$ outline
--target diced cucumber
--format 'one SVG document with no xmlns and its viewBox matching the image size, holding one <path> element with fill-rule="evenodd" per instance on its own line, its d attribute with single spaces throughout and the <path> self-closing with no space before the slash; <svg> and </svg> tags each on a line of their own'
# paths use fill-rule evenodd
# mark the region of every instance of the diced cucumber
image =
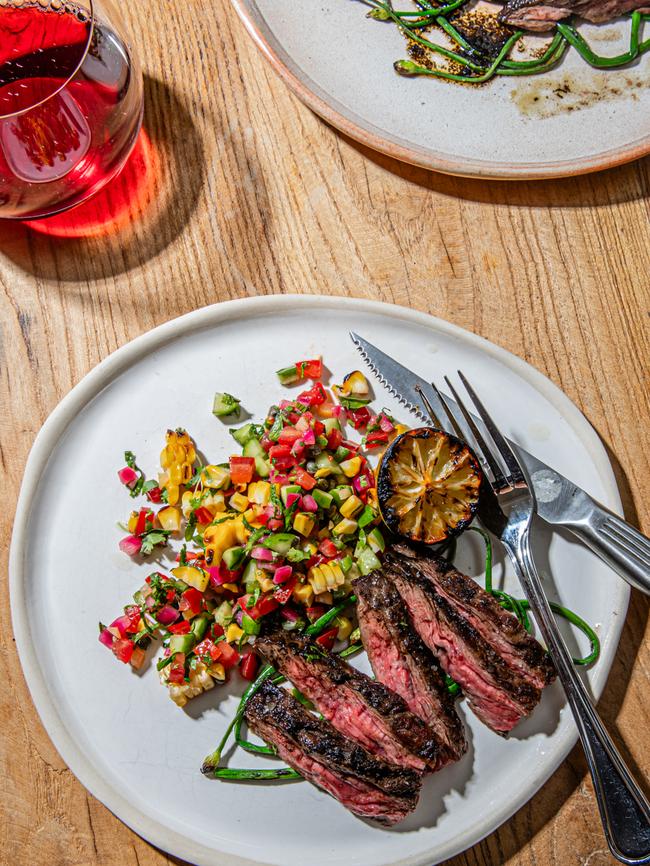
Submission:
<svg viewBox="0 0 650 866">
<path fill-rule="evenodd" d="M 276 371 L 276 374 L 281 384 L 286 385 L 298 382 L 300 377 L 296 365 L 291 365 L 293 366 L 282 368 Z"/>
<path fill-rule="evenodd" d="M 201 641 L 206 634 L 210 621 L 210 617 L 207 615 L 202 615 L 195 618 L 192 622 L 190 634 L 193 634 L 197 643 Z"/>
<path fill-rule="evenodd" d="M 381 564 L 371 547 L 367 546 L 358 554 L 356 564 L 361 574 L 366 575 L 377 569 L 381 568 Z"/>
<path fill-rule="evenodd" d="M 240 445 L 244 446 L 250 439 L 257 438 L 255 434 L 255 426 L 252 422 L 234 430 L 230 430 L 230 432 L 233 437 Z"/>
<path fill-rule="evenodd" d="M 243 446 L 242 454 L 246 457 L 265 457 L 266 452 L 264 450 L 259 440 L 253 437 L 248 439 Z"/>
<path fill-rule="evenodd" d="M 296 541 L 298 539 L 295 535 L 288 533 L 276 533 L 267 537 L 263 543 L 264 546 L 273 551 L 282 554 L 286 554 Z"/>
<path fill-rule="evenodd" d="M 261 622 L 256 621 L 251 617 L 247 614 L 245 612 L 242 616 L 242 628 L 246 634 L 251 635 L 256 635 L 260 633 L 261 629 Z"/>
<path fill-rule="evenodd" d="M 226 549 L 223 553 L 222 560 L 226 568 L 231 571 L 235 571 L 241 566 L 246 555 L 244 548 L 240 546 L 237 546 Z"/>
<path fill-rule="evenodd" d="M 182 653 L 187 654 L 192 650 L 195 644 L 195 636 L 191 632 L 183 635 L 174 635 L 170 638 L 169 647 L 171 653 Z"/>
<path fill-rule="evenodd" d="M 316 437 L 316 443 L 319 448 L 326 448 L 328 444 L 328 440 L 326 436 L 320 435 Z"/>
<path fill-rule="evenodd" d="M 261 456 L 257 456 L 254 458 L 255 462 L 256 471 L 260 478 L 267 478 L 270 473 L 270 462 Z"/>
<path fill-rule="evenodd" d="M 344 573 L 348 573 L 353 564 L 353 558 L 349 555 L 347 555 L 340 560 L 339 559 L 339 564 Z"/>
<path fill-rule="evenodd" d="M 314 461 L 318 470 L 324 469 L 328 469 L 337 474 L 342 474 L 338 465 L 331 454 L 323 451 L 315 457 Z"/>
<path fill-rule="evenodd" d="M 339 506 L 348 498 L 353 494 L 353 488 L 349 485 L 339 485 L 330 491 L 335 503 Z"/>
<path fill-rule="evenodd" d="M 257 565 L 254 560 L 250 560 L 243 572 L 242 579 L 247 593 L 249 594 L 253 593 L 258 584 L 256 576 L 257 569 Z"/>
<path fill-rule="evenodd" d="M 325 418 L 322 423 L 324 424 L 325 431 L 328 436 L 333 430 L 337 430 L 341 431 L 341 426 L 339 420 L 336 418 Z"/>
<path fill-rule="evenodd" d="M 385 548 L 385 541 L 381 532 L 377 526 L 367 535 L 367 540 L 368 544 L 375 553 L 384 552 Z"/>
<path fill-rule="evenodd" d="M 378 516 L 374 509 L 369 506 L 365 506 L 364 510 L 358 518 L 358 523 L 360 528 L 364 528 L 373 522 Z"/>
<path fill-rule="evenodd" d="M 296 494 L 300 495 L 302 492 L 302 488 L 298 485 L 287 485 L 282 487 L 280 492 L 282 501 L 285 507 L 287 507 L 287 499 L 289 494 Z"/>
<path fill-rule="evenodd" d="M 225 417 L 233 415 L 239 415 L 240 411 L 240 400 L 225 392 L 216 392 L 214 398 L 212 412 L 217 417 Z"/>
<path fill-rule="evenodd" d="M 338 464 L 339 463 L 349 458 L 352 454 L 352 450 L 343 446 L 339 446 L 336 450 L 334 454 L 334 458 Z"/>
<path fill-rule="evenodd" d="M 224 600 L 215 611 L 214 616 L 215 622 L 224 628 L 232 622 L 233 618 L 233 610 L 232 605 L 228 600 Z"/>
<path fill-rule="evenodd" d="M 333 501 L 333 496 L 329 493 L 317 488 L 313 488 L 312 495 L 316 502 L 319 506 L 326 509 L 330 507 Z"/>
</svg>

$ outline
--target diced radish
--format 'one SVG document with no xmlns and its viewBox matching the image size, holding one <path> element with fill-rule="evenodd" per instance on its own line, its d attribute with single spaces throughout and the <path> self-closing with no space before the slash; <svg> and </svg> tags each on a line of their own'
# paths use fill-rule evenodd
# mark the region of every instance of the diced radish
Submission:
<svg viewBox="0 0 650 866">
<path fill-rule="evenodd" d="M 307 512 L 314 513 L 318 511 L 318 505 L 314 497 L 309 494 L 305 494 L 302 498 L 302 504 L 301 509 Z"/>
<path fill-rule="evenodd" d="M 156 615 L 157 620 L 161 625 L 167 626 L 175 622 L 180 615 L 178 610 L 170 605 L 166 605 L 160 609 Z"/>
<path fill-rule="evenodd" d="M 291 405 L 291 401 L 287 400 L 288 399 L 283 399 L 278 403 L 278 407 L 281 409 L 285 409 Z"/>
<path fill-rule="evenodd" d="M 339 419 L 340 419 L 344 411 L 344 407 L 340 405 L 335 405 L 332 409 L 332 417 Z"/>
<path fill-rule="evenodd" d="M 135 536 L 128 536 L 119 541 L 119 546 L 120 550 L 130 556 L 135 556 L 140 552 L 142 545 L 142 540 Z"/>
<path fill-rule="evenodd" d="M 114 639 L 114 635 L 106 628 L 103 628 L 99 635 L 99 642 L 108 647 L 108 648 L 112 648 L 113 643 Z"/>
<path fill-rule="evenodd" d="M 138 474 L 132 467 L 126 466 L 118 471 L 118 477 L 122 484 L 132 489 L 138 479 Z"/>
<path fill-rule="evenodd" d="M 278 584 L 282 584 L 286 582 L 292 575 L 293 568 L 289 565 L 284 565 L 277 568 L 274 575 L 273 579 L 273 583 Z"/>
<path fill-rule="evenodd" d="M 309 446 L 313 446 L 316 442 L 314 430 L 309 428 L 305 430 L 302 437 L 305 445 Z"/>
<path fill-rule="evenodd" d="M 294 493 L 288 493 L 286 497 L 286 503 L 287 507 L 291 507 L 294 503 L 299 501 L 301 498 L 300 494 Z"/>
<path fill-rule="evenodd" d="M 292 607 L 285 606 L 280 609 L 280 614 L 282 618 L 289 622 L 297 622 L 301 617 L 299 611 Z"/>
<path fill-rule="evenodd" d="M 126 615 L 122 615 L 114 620 L 111 624 L 109 628 L 115 628 L 119 631 L 120 637 L 125 637 L 127 633 L 130 629 L 131 621 L 130 617 Z"/>
<path fill-rule="evenodd" d="M 267 526 L 270 530 L 275 531 L 279 529 L 284 527 L 284 520 L 273 518 L 268 521 Z"/>
<path fill-rule="evenodd" d="M 382 431 L 388 433 L 392 432 L 395 428 L 394 424 L 390 420 L 384 413 L 380 413 L 378 419 L 379 425 Z"/>
<path fill-rule="evenodd" d="M 273 560 L 273 553 L 270 549 L 262 547 L 254 547 L 251 552 L 251 557 L 256 560 L 269 562 Z"/>
</svg>

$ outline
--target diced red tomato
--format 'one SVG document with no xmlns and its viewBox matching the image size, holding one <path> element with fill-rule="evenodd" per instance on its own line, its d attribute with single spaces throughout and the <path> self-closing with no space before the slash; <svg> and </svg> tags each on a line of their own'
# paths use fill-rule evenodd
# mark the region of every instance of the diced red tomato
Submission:
<svg viewBox="0 0 650 866">
<path fill-rule="evenodd" d="M 312 388 L 300 394 L 297 399 L 301 404 L 309 406 L 317 406 L 323 404 L 327 399 L 327 393 L 321 383 L 317 382 Z"/>
<path fill-rule="evenodd" d="M 316 643 L 325 649 L 331 651 L 335 643 L 339 628 L 335 627 L 324 632 L 316 639 Z"/>
<path fill-rule="evenodd" d="M 209 525 L 214 519 L 213 515 L 208 508 L 201 506 L 196 508 L 194 512 L 197 522 L 202 525 Z"/>
<path fill-rule="evenodd" d="M 177 653 L 174 658 L 174 661 L 170 664 L 169 681 L 170 683 L 181 684 L 185 681 L 185 653 Z"/>
<path fill-rule="evenodd" d="M 326 611 L 326 607 L 323 605 L 313 605 L 305 609 L 308 618 L 310 622 L 314 622 L 322 616 Z"/>
<path fill-rule="evenodd" d="M 319 550 L 323 555 L 329 559 L 336 557 L 338 555 L 339 551 L 335 544 L 329 539 L 325 537 L 322 541 L 319 546 Z"/>
<path fill-rule="evenodd" d="M 301 438 L 302 434 L 300 430 L 298 430 L 294 427 L 285 427 L 280 433 L 278 439 L 278 443 L 291 446 L 297 440 Z"/>
<path fill-rule="evenodd" d="M 250 652 L 244 656 L 241 662 L 240 669 L 241 674 L 244 679 L 251 681 L 255 678 L 259 664 L 257 656 L 254 652 Z"/>
<path fill-rule="evenodd" d="M 160 487 L 157 486 L 146 492 L 148 493 L 146 495 L 150 502 L 156 503 L 160 503 L 162 500 L 162 491 Z"/>
<path fill-rule="evenodd" d="M 215 644 L 211 639 L 206 638 L 194 648 L 194 652 L 201 660 L 210 661 L 216 661 L 220 656 L 220 652 L 219 644 Z"/>
<path fill-rule="evenodd" d="M 380 430 L 367 434 L 365 441 L 365 447 L 370 449 L 372 448 L 379 447 L 388 442 L 389 437 L 388 434 Z"/>
<path fill-rule="evenodd" d="M 269 451 L 269 455 L 276 469 L 281 470 L 291 469 L 296 463 L 296 458 L 292 455 L 290 446 L 283 444 L 278 444 L 271 447 Z"/>
<path fill-rule="evenodd" d="M 274 592 L 274 599 L 280 604 L 286 604 L 291 597 L 294 588 L 297 582 L 297 575 L 294 575 L 284 584 Z"/>
<path fill-rule="evenodd" d="M 179 635 L 189 633 L 191 626 L 188 620 L 183 619 L 166 627 L 171 634 Z"/>
<path fill-rule="evenodd" d="M 312 428 L 316 436 L 324 435 L 325 428 L 324 424 L 318 420 L 314 420 L 312 424 Z"/>
<path fill-rule="evenodd" d="M 240 656 L 239 652 L 229 644 L 224 641 L 217 644 L 220 651 L 219 662 L 226 668 L 232 667 L 238 663 Z"/>
<path fill-rule="evenodd" d="M 224 628 L 218 623 L 214 623 L 212 626 L 212 633 L 215 638 L 222 636 L 224 633 Z"/>
<path fill-rule="evenodd" d="M 298 373 L 301 378 L 307 378 L 316 380 L 321 378 L 323 369 L 322 360 L 320 359 L 316 359 L 301 361 L 296 363 L 296 368 Z"/>
<path fill-rule="evenodd" d="M 130 640 L 123 638 L 117 638 L 113 643 L 112 650 L 116 657 L 122 662 L 126 664 L 131 660 L 135 646 Z"/>
<path fill-rule="evenodd" d="M 241 484 L 248 483 L 252 480 L 254 471 L 255 463 L 254 458 L 232 456 L 229 460 L 231 480 L 232 484 Z"/>
<path fill-rule="evenodd" d="M 256 604 L 250 608 L 246 607 L 251 594 L 246 594 L 237 599 L 242 611 L 255 620 L 259 619 L 276 609 L 280 605 L 273 595 L 267 595 L 260 597 Z"/>
<path fill-rule="evenodd" d="M 332 429 L 328 437 L 328 448 L 333 451 L 334 451 L 342 444 L 343 438 L 341 431 L 337 429 Z"/>
<path fill-rule="evenodd" d="M 297 484 L 304 490 L 311 490 L 315 487 L 317 483 L 316 479 L 300 467 L 297 467 L 295 471 L 295 479 Z"/>
<path fill-rule="evenodd" d="M 130 624 L 126 629 L 128 633 L 135 633 L 140 630 L 141 614 L 140 608 L 136 605 L 130 605 L 125 608 L 125 616 L 127 616 Z"/>
<path fill-rule="evenodd" d="M 179 609 L 182 611 L 189 611 L 192 615 L 196 615 L 200 613 L 202 609 L 203 594 L 195 588 L 189 587 L 182 595 L 179 605 Z"/>
<path fill-rule="evenodd" d="M 342 440 L 341 445 L 350 451 L 356 453 L 359 449 L 359 444 L 355 442 L 345 439 Z"/>
<path fill-rule="evenodd" d="M 307 569 L 308 569 L 321 564 L 326 561 L 326 557 L 321 554 L 316 554 L 307 561 L 306 565 Z"/>
<path fill-rule="evenodd" d="M 352 410 L 347 410 L 347 416 L 352 425 L 357 430 L 366 428 L 372 417 L 371 414 L 367 407 L 363 406 L 358 409 Z"/>
</svg>

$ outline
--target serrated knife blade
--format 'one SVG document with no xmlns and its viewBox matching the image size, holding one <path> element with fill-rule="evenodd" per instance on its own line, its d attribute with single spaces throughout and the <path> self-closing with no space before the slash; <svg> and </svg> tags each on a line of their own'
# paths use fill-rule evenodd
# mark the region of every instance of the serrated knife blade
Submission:
<svg viewBox="0 0 650 866">
<path fill-rule="evenodd" d="M 650 595 L 650 541 L 633 527 L 596 501 L 577 485 L 515 443 L 513 444 L 527 468 L 536 497 L 538 515 L 549 524 L 567 528 L 629 583 Z M 423 410 L 416 386 L 423 389 L 439 418 L 445 418 L 445 412 L 427 380 L 413 372 L 356 333 L 350 332 L 351 339 L 375 377 L 398 401 L 421 420 L 430 423 Z M 453 408 L 456 402 L 444 395 Z M 474 417 L 479 427 L 484 427 L 479 419 Z M 641 555 L 647 550 L 649 554 L 647 558 Z"/>
</svg>

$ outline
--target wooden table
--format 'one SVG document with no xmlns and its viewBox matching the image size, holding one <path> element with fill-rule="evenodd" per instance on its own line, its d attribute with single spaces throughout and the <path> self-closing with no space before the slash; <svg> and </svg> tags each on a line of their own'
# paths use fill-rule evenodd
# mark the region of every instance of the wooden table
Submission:
<svg viewBox="0 0 650 866">
<path fill-rule="evenodd" d="M 480 334 L 519 355 L 548 375 L 580 406 L 610 449 L 628 519 L 650 533 L 648 370 L 650 366 L 650 160 L 598 175 L 549 183 L 491 183 L 445 177 L 397 163 L 346 140 L 303 107 L 269 71 L 225 2 L 213 5 L 129 0 L 123 3 L 146 74 L 146 129 L 152 145 L 137 157 L 149 174 L 129 220 L 117 215 L 113 233 L 86 238 L 54 238 L 19 225 L 0 226 L 0 462 L 3 474 L 2 558 L 6 561 L 15 501 L 29 449 L 45 417 L 76 382 L 111 351 L 151 327 L 200 306 L 237 297 L 286 292 L 327 293 L 385 300 L 427 311 Z M 56 754 L 32 706 L 12 640 L 7 595 L 0 614 L 0 768 L 0 862 L 17 866 L 155 866 L 173 861 L 137 837 L 83 789 Z M 505 826 L 452 863 L 601 866 L 609 862 L 583 757 L 577 748 L 542 791 Z M 649 772 L 647 682 L 650 653 L 645 642 L 648 601 L 634 592 L 618 655 L 600 708 L 607 722 L 624 740 L 632 765 Z"/>
</svg>

